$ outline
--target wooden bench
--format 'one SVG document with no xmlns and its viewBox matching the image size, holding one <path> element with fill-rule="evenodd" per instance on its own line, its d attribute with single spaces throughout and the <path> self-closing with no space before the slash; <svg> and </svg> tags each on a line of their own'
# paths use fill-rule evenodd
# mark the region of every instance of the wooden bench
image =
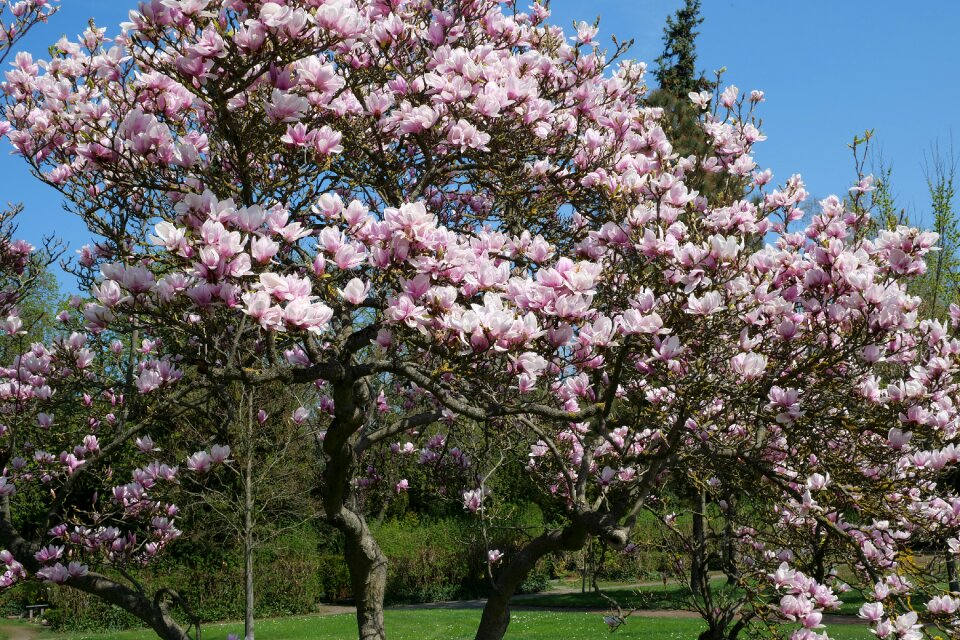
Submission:
<svg viewBox="0 0 960 640">
<path fill-rule="evenodd" d="M 23 615 L 25 617 L 29 620 L 33 620 L 35 613 L 38 617 L 42 616 L 44 610 L 50 606 L 47 604 L 39 604 L 35 605 L 29 605 L 25 607 L 25 611 Z"/>
</svg>

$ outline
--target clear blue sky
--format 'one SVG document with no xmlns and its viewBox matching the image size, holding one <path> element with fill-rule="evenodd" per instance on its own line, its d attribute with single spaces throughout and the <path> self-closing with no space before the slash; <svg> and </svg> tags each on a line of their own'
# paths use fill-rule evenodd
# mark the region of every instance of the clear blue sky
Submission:
<svg viewBox="0 0 960 640">
<path fill-rule="evenodd" d="M 698 41 L 699 66 L 707 71 L 727 67 L 726 79 L 744 90 L 763 89 L 768 97 L 761 110 L 768 140 L 760 145 L 756 155 L 760 165 L 773 169 L 777 183 L 794 173 L 802 174 L 811 193 L 819 197 L 844 192 L 854 177 L 848 144 L 853 135 L 874 128 L 885 160 L 894 166 L 894 192 L 913 220 L 923 219 L 928 205 L 922 165 L 924 153 L 936 139 L 947 145 L 953 133 L 960 153 L 960 130 L 953 132 L 955 116 L 960 106 L 960 51 L 956 29 L 960 26 L 960 2 L 944 0 L 893 1 L 810 0 L 793 2 L 769 0 L 703 0 L 704 21 Z M 601 37 L 608 40 L 610 35 L 636 40 L 630 57 L 651 63 L 661 53 L 664 20 L 682 4 L 682 0 L 553 0 L 554 22 L 568 27 L 574 20 L 601 18 Z M 21 235 L 34 243 L 51 232 L 67 239 L 73 252 L 88 237 L 81 225 L 62 210 L 56 193 L 31 178 L 19 159 L 8 156 L 6 142 L 0 144 L 0 201 L 22 202 L 27 207 L 21 222 Z M 64 10 L 29 36 L 24 46 L 39 56 L 62 34 L 77 35 L 91 17 L 114 33 L 135 0 L 63 0 Z"/>
</svg>

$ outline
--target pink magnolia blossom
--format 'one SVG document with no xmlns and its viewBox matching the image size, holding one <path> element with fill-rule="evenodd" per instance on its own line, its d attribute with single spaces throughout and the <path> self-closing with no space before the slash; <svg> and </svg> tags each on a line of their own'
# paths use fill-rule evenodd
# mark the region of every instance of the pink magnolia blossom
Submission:
<svg viewBox="0 0 960 640">
<path fill-rule="evenodd" d="M 476 513 L 482 509 L 483 493 L 481 489 L 476 489 L 463 492 L 463 498 L 464 508 L 472 513 Z"/>
<path fill-rule="evenodd" d="M 205 473 L 209 471 L 213 462 L 213 461 L 209 453 L 205 451 L 198 451 L 187 458 L 187 468 L 192 471 L 199 473 Z"/>
<path fill-rule="evenodd" d="M 343 289 L 339 290 L 345 300 L 354 305 L 358 305 L 363 303 L 370 291 L 370 283 L 365 282 L 358 278 L 352 278 Z"/>
</svg>

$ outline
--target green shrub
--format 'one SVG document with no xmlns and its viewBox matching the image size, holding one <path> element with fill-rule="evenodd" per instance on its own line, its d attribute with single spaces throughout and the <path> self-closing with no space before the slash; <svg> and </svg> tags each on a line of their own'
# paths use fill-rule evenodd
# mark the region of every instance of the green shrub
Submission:
<svg viewBox="0 0 960 640">
<path fill-rule="evenodd" d="M 184 598 L 201 622 L 243 618 L 245 602 L 242 557 L 238 549 L 205 549 L 200 551 L 185 544 L 158 563 L 132 573 L 149 594 L 163 587 L 173 588 Z M 317 537 L 311 528 L 303 528 L 258 550 L 255 559 L 255 592 L 257 615 L 265 617 L 310 613 L 324 597 L 322 575 L 318 568 L 316 548 Z M 120 609 L 79 591 L 60 587 L 50 591 L 51 608 L 46 615 L 54 629 L 62 631 L 110 631 L 140 626 L 139 620 Z M 185 613 L 174 608 L 174 615 L 183 622 L 187 622 Z"/>
<path fill-rule="evenodd" d="M 318 590 L 321 595 L 320 600 L 328 602 L 339 602 L 349 598 L 351 590 L 349 573 L 341 553 L 322 552 L 317 554 L 315 570 L 319 584 Z"/>
<path fill-rule="evenodd" d="M 534 569 L 527 577 L 518 589 L 518 593 L 522 594 L 537 593 L 546 590 L 550 575 L 546 572 L 539 569 Z"/>
<path fill-rule="evenodd" d="M 31 605 L 49 603 L 49 590 L 47 586 L 41 583 L 29 582 L 20 582 L 8 589 L 0 591 L 0 617 L 19 616 L 24 613 L 26 606 Z"/>
<path fill-rule="evenodd" d="M 138 619 L 119 608 L 82 592 L 57 586 L 51 593 L 51 601 L 52 607 L 45 612 L 45 617 L 54 629 L 74 632 L 81 631 L 112 631 L 125 629 L 142 625 Z"/>
<path fill-rule="evenodd" d="M 401 520 L 384 523 L 376 527 L 374 532 L 389 560 L 386 599 L 388 603 L 405 603 L 457 599 L 474 591 L 478 577 L 476 573 L 476 562 L 471 563 L 470 558 L 479 554 L 472 539 L 474 534 L 461 519 L 450 518 L 427 522 L 419 522 L 416 518 L 409 516 Z"/>
</svg>

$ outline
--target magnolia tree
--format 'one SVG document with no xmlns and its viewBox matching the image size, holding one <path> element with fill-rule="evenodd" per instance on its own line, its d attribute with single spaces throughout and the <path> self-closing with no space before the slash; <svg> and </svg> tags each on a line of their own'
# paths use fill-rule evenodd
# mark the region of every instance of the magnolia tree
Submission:
<svg viewBox="0 0 960 640">
<path fill-rule="evenodd" d="M 824 527 L 849 546 L 853 567 L 876 587 L 864 613 L 881 637 L 918 637 L 918 614 L 896 607 L 915 594 L 928 603 L 923 622 L 950 626 L 958 603 L 908 573 L 901 558 L 928 536 L 949 537 L 956 524 L 950 496 L 937 485 L 935 467 L 953 463 L 955 340 L 939 322 L 919 322 L 905 282 L 922 271 L 935 237 L 902 227 L 867 239 L 868 214 L 832 197 L 804 232 L 790 229 L 806 193 L 798 177 L 770 191 L 771 174 L 757 170 L 750 149 L 762 137 L 751 117 L 761 93 L 693 94 L 711 150 L 702 156 L 678 157 L 660 125 L 662 110 L 644 105 L 643 65 L 607 57 L 595 44 L 596 27 L 581 23 L 572 39 L 545 23 L 547 8 L 537 3 L 526 13 L 490 0 L 437 2 L 158 0 L 141 4 L 115 39 L 92 27 L 76 43 L 63 39 L 42 66 L 21 53 L 5 83 L 10 142 L 41 179 L 59 189 L 98 239 L 79 256 L 94 298 L 83 310 L 89 332 L 162 335 L 157 354 L 178 358 L 187 374 L 208 383 L 315 385 L 323 396 L 312 419 L 324 464 L 320 489 L 326 518 L 344 534 L 361 639 L 381 638 L 386 561 L 359 507 L 357 487 L 371 479 L 359 462 L 371 447 L 430 424 L 435 434 L 459 420 L 521 432 L 533 443 L 529 467 L 565 514 L 566 526 L 545 531 L 513 555 L 496 558 L 495 582 L 476 637 L 501 638 L 509 623 L 509 599 L 539 558 L 550 552 L 581 547 L 589 535 L 623 548 L 636 518 L 677 466 L 694 460 L 722 480 L 736 464 L 744 495 L 769 501 L 788 528 Z M 821 611 L 835 604 L 828 587 L 788 565 L 756 574 L 756 594 L 780 594 L 779 615 L 802 624 L 794 638 L 817 638 Z M 686 185 L 706 173 L 722 183 L 750 185 L 743 198 L 712 202 Z M 475 486 L 464 493 L 465 508 L 482 515 L 492 496 Z M 401 388 L 412 400 L 381 408 L 381 386 Z M 762 565 L 790 555 L 774 544 Z M 871 188 L 866 178 L 853 190 L 854 198 Z"/>
<path fill-rule="evenodd" d="M 798 178 L 752 203 L 744 201 L 715 208 L 681 187 L 690 159 L 664 159 L 671 172 L 647 177 L 641 193 L 647 197 L 618 224 L 590 231 L 577 250 L 596 271 L 586 317 L 561 343 L 537 350 L 543 370 L 556 372 L 549 389 L 573 420 L 522 419 L 540 439 L 531 451 L 531 467 L 565 503 L 571 524 L 561 530 L 547 531 L 506 562 L 484 612 L 477 638 L 500 638 L 506 625 L 508 598 L 538 558 L 549 552 L 581 546 L 587 535 L 600 536 L 616 546 L 626 546 L 633 521 L 658 493 L 671 468 L 705 468 L 718 478 L 741 474 L 732 494 L 767 503 L 781 518 L 776 527 L 821 527 L 846 544 L 860 578 L 873 585 L 877 601 L 864 611 L 885 638 L 894 630 L 913 636 L 917 613 L 895 614 L 889 598 L 915 592 L 930 598 L 928 620 L 949 627 L 956 602 L 906 575 L 916 567 L 898 560 L 924 543 L 928 533 L 954 524 L 949 492 L 936 485 L 938 467 L 954 463 L 953 359 L 957 343 L 939 322 L 916 320 L 917 299 L 906 294 L 906 281 L 924 270 L 924 257 L 936 237 L 903 227 L 866 240 L 868 215 L 855 203 L 871 187 L 867 178 L 853 189 L 854 206 L 848 209 L 835 197 L 821 203 L 822 211 L 802 233 L 788 229 L 805 194 Z M 719 107 L 702 119 L 716 144 L 715 155 L 703 162 L 734 173 L 753 164 L 746 154 L 755 135 L 733 88 L 719 96 Z M 795 638 L 815 637 L 823 608 L 837 604 L 825 586 L 786 565 L 778 572 L 753 574 L 754 581 L 769 576 L 784 593 L 779 610 L 784 619 L 803 623 Z M 518 308 L 528 308 L 547 288 L 564 290 L 581 271 L 568 262 L 566 271 L 545 269 L 529 279 L 514 278 L 504 287 Z M 902 455 L 906 431 L 924 434 L 917 451 Z M 767 561 L 790 557 L 789 548 L 765 547 Z M 776 242 L 757 249 L 746 249 L 769 231 L 778 234 Z M 697 94 L 690 99 L 707 108 L 710 97 Z M 794 583 L 775 582 L 778 575 L 796 576 Z M 747 532 L 738 537 L 747 544 L 759 544 Z M 460 410 L 469 414 L 475 406 L 465 399 Z M 753 182 L 759 188 L 769 175 L 759 173 Z M 657 193 L 660 181 L 670 183 L 671 191 Z"/>
<path fill-rule="evenodd" d="M 167 600 L 178 600 L 176 592 L 167 589 L 149 597 L 139 585 L 119 582 L 97 571 L 101 566 L 122 572 L 155 556 L 179 534 L 173 523 L 177 508 L 162 499 L 164 485 L 173 481 L 177 469 L 156 461 L 145 461 L 142 467 L 130 470 L 130 482 L 118 485 L 111 481 L 113 470 L 103 464 L 141 430 L 141 423 L 131 424 L 150 410 L 150 402 L 129 399 L 175 381 L 179 374 L 169 361 L 150 359 L 148 341 L 135 354 L 131 345 L 97 336 L 65 329 L 51 345 L 24 345 L 25 327 L 16 306 L 33 294 L 46 268 L 57 259 L 62 251 L 57 241 L 48 239 L 40 250 L 15 237 L 15 218 L 22 208 L 16 205 L 0 214 L 0 327 L 6 352 L 22 354 L 0 370 L 0 452 L 2 509 L 0 515 L 0 561 L 4 562 L 0 583 L 4 589 L 30 578 L 65 585 L 99 597 L 139 617 L 164 636 L 173 628 L 185 635 L 169 614 Z M 17 40 L 56 11 L 55 3 L 42 0 L 0 1 L 0 61 L 6 60 Z M 150 437 L 136 439 L 142 453 L 151 453 Z M 65 324 L 71 324 L 71 314 L 65 311 L 58 318 Z M 2 122 L 0 131 L 9 132 L 9 123 Z"/>
<path fill-rule="evenodd" d="M 6 84 L 11 141 L 41 178 L 61 190 L 100 239 L 80 256 L 99 302 L 84 309 L 91 328 L 125 333 L 135 325 L 166 330 L 165 348 L 195 365 L 198 373 L 214 381 L 324 383 L 333 416 L 322 437 L 325 516 L 344 532 L 363 637 L 382 637 L 381 603 L 386 562 L 355 503 L 356 458 L 371 445 L 443 417 L 440 389 L 462 373 L 479 382 L 528 366 L 507 361 L 544 334 L 534 314 L 505 308 L 498 293 L 514 269 L 534 268 L 576 242 L 575 222 L 614 216 L 610 176 L 636 171 L 622 147 L 644 150 L 665 142 L 640 108 L 642 65 L 612 66 L 591 43 L 596 30 L 584 25 L 572 46 L 559 30 L 541 25 L 548 12 L 539 4 L 527 15 L 489 1 L 440 3 L 145 2 L 114 42 L 92 28 L 77 42 L 58 42 L 58 56 L 41 67 L 25 54 L 18 57 Z M 364 418 L 376 404 L 375 387 L 385 379 L 423 394 L 409 414 L 401 408 L 375 424 Z M 571 320 L 587 312 L 587 297 L 577 289 L 559 303 Z M 541 372 L 531 368 L 520 385 L 529 392 Z M 485 410 L 480 422 L 507 411 L 506 405 Z M 568 412 L 546 404 L 538 408 L 557 418 Z M 582 276 L 588 289 L 592 266 Z M 563 207 L 577 207 L 575 220 Z"/>
</svg>

